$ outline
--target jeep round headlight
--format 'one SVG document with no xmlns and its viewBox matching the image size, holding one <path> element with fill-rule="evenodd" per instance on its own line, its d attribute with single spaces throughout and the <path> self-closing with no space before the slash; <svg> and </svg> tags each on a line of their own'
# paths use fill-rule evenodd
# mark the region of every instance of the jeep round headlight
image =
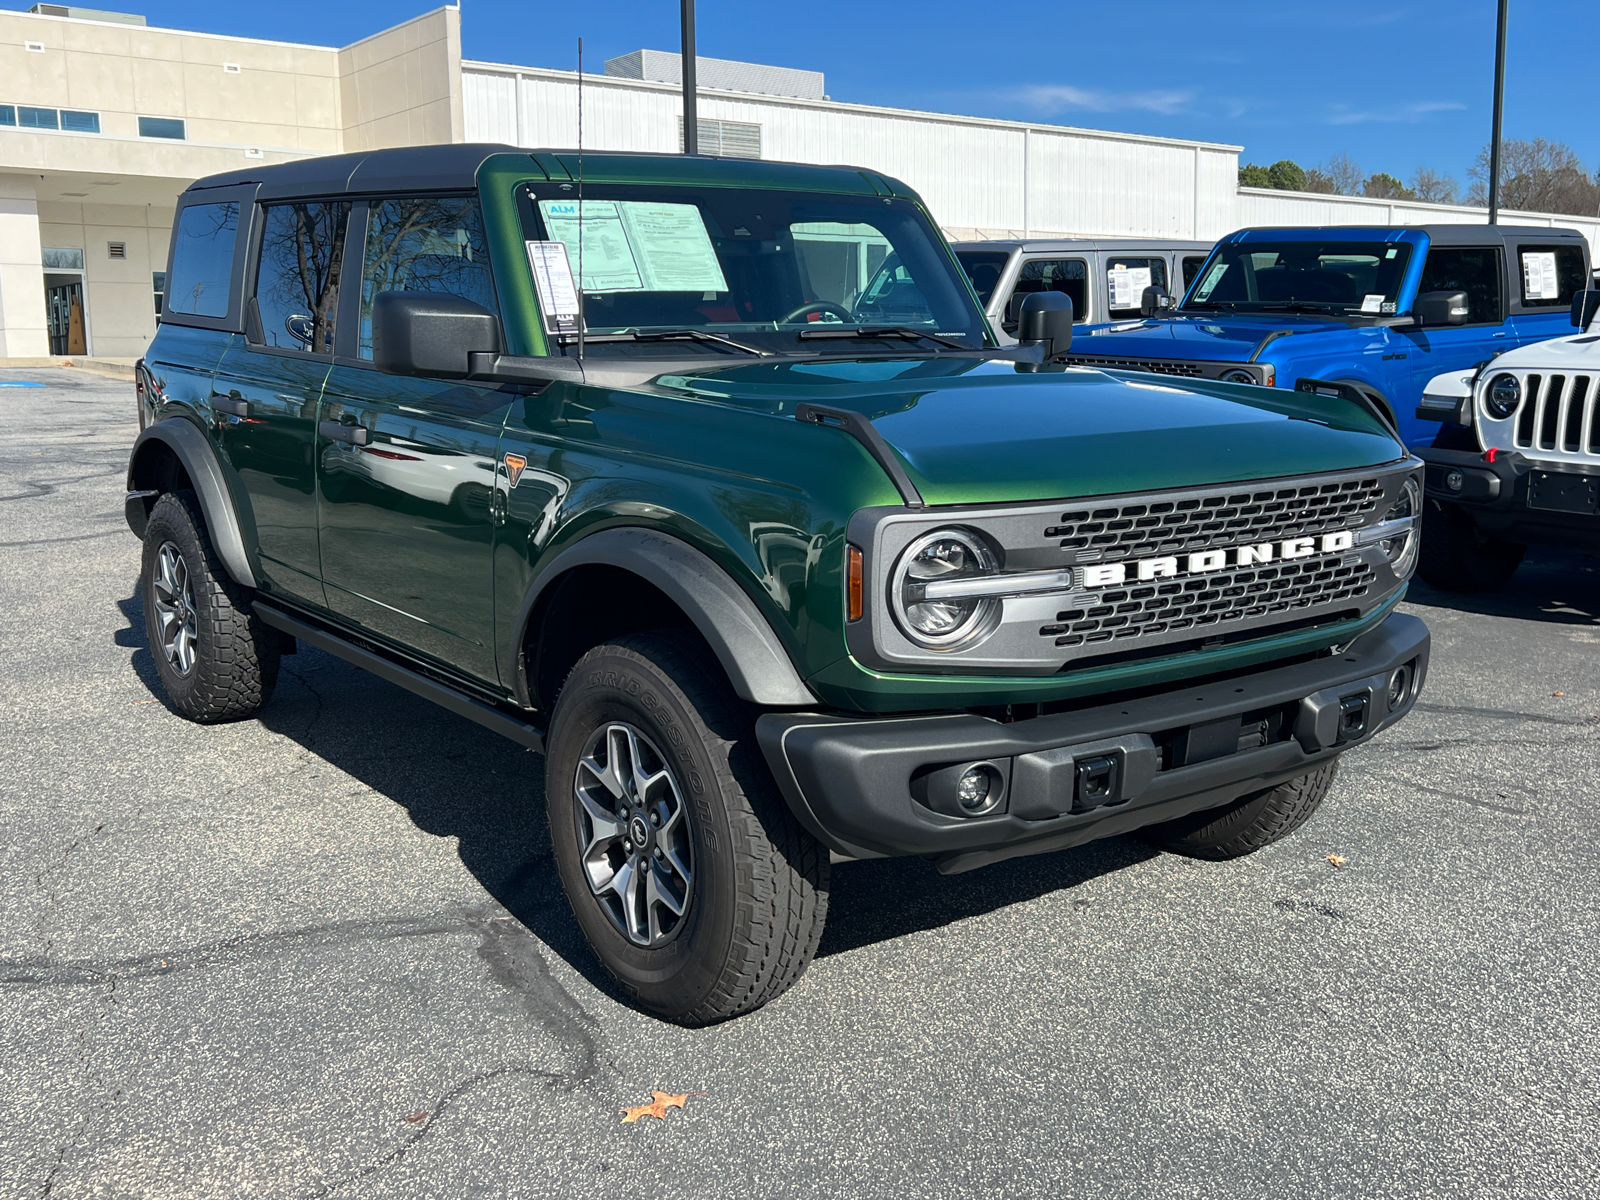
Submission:
<svg viewBox="0 0 1600 1200">
<path fill-rule="evenodd" d="M 1240 369 L 1226 371 L 1221 377 L 1222 381 L 1244 384 L 1257 384 L 1258 380 L 1255 375 L 1248 371 Z"/>
<path fill-rule="evenodd" d="M 1387 522 L 1404 520 L 1409 523 L 1404 531 L 1380 540 L 1378 544 L 1385 554 L 1397 578 L 1404 579 L 1410 575 L 1416 563 L 1419 542 L 1418 521 L 1420 514 L 1421 490 L 1415 478 L 1408 478 L 1403 485 L 1400 495 L 1383 520 Z"/>
<path fill-rule="evenodd" d="M 1502 421 L 1512 416 L 1520 404 L 1522 393 L 1520 382 L 1513 374 L 1499 374 L 1492 380 L 1485 393 L 1485 407 L 1489 416 Z"/>
<path fill-rule="evenodd" d="M 909 638 L 926 648 L 951 649 L 991 630 L 1001 602 L 995 596 L 963 595 L 961 586 L 946 587 L 975 582 L 998 571 L 997 559 L 982 539 L 969 531 L 952 528 L 931 532 L 917 539 L 901 555 L 890 582 L 890 604 L 897 622 Z"/>
</svg>

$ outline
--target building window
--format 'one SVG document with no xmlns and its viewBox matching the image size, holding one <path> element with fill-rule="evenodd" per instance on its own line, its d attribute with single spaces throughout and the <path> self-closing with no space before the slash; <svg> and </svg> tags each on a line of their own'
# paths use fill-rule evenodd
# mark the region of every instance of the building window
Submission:
<svg viewBox="0 0 1600 1200">
<path fill-rule="evenodd" d="M 163 309 L 164 297 L 166 289 L 166 271 L 152 272 L 152 281 L 155 313 L 158 323 Z"/>
<path fill-rule="evenodd" d="M 86 133 L 100 133 L 100 118 L 98 113 L 81 111 L 60 110 L 60 126 L 62 130 Z"/>
<path fill-rule="evenodd" d="M 19 125 L 24 128 L 55 130 L 59 128 L 58 109 L 23 106 L 19 108 Z"/>
<path fill-rule="evenodd" d="M 81 248 L 61 247 L 42 247 L 42 268 L 47 271 L 84 271 L 84 252 Z"/>
<path fill-rule="evenodd" d="M 26 106 L 0 105 L 0 126 L 19 126 L 23 128 L 72 131 L 70 132 L 100 133 L 100 114 L 95 112 Z"/>
<path fill-rule="evenodd" d="M 149 138 L 158 138 L 174 140 L 186 140 L 184 119 L 151 117 L 140 116 L 138 120 L 139 136 Z"/>
<path fill-rule="evenodd" d="M 15 126 L 17 123 L 17 115 L 15 106 L 11 105 L 0 105 L 0 126 Z"/>
<path fill-rule="evenodd" d="M 703 155 L 757 159 L 761 158 L 761 128 L 760 124 L 701 118 L 697 120 L 698 150 Z M 681 152 L 684 145 L 684 133 L 683 117 L 678 117 L 679 146 Z"/>
</svg>

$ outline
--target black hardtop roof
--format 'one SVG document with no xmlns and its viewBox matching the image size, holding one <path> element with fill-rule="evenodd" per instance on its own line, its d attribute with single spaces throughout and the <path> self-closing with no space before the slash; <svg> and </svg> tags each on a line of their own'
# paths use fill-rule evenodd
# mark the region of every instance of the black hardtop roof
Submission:
<svg viewBox="0 0 1600 1200">
<path fill-rule="evenodd" d="M 1577 241 L 1587 245 L 1587 238 L 1578 230 L 1560 227 L 1475 223 L 1440 223 L 1397 226 L 1362 225 L 1312 226 L 1252 226 L 1240 229 L 1219 239 L 1219 243 L 1225 243 L 1241 234 L 1269 234 L 1280 231 L 1301 234 L 1322 234 L 1333 240 L 1364 240 L 1400 232 L 1418 231 L 1427 234 L 1431 243 L 1442 245 L 1476 245 L 1513 240 Z"/>
</svg>

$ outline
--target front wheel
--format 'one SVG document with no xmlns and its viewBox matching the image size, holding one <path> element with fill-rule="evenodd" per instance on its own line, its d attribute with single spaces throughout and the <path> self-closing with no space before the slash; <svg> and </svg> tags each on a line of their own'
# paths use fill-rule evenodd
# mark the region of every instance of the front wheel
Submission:
<svg viewBox="0 0 1600 1200">
<path fill-rule="evenodd" d="M 1337 772 L 1336 758 L 1318 769 L 1267 790 L 1242 797 L 1229 804 L 1145 828 L 1141 835 L 1163 850 L 1195 858 L 1219 861 L 1248 855 L 1294 832 L 1310 818 L 1326 795 Z"/>
<path fill-rule="evenodd" d="M 798 825 L 782 800 L 754 741 L 748 710 L 734 694 L 708 649 L 691 634 L 666 631 L 624 637 L 589 650 L 573 669 L 553 712 L 546 761 L 546 800 L 554 857 L 575 918 L 601 963 L 637 1004 L 685 1025 L 708 1025 L 758 1008 L 798 981 L 814 954 L 826 917 L 829 862 L 826 850 Z"/>
</svg>

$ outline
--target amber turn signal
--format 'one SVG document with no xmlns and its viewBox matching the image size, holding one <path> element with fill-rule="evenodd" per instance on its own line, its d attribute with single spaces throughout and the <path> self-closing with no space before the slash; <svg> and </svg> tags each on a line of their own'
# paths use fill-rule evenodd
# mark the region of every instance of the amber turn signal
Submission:
<svg viewBox="0 0 1600 1200">
<path fill-rule="evenodd" d="M 861 619 L 864 611 L 863 590 L 863 563 L 861 550 L 853 546 L 847 546 L 847 605 L 848 619 L 853 622 Z"/>
</svg>

